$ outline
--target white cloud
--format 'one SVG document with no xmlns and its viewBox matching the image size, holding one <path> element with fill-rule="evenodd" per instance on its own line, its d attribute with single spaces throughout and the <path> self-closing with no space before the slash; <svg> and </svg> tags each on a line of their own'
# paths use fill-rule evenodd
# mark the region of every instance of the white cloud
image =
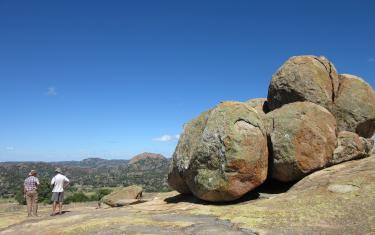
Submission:
<svg viewBox="0 0 375 235">
<path fill-rule="evenodd" d="M 152 139 L 155 141 L 164 142 L 168 142 L 175 141 L 179 139 L 180 135 L 163 135 L 163 136 Z"/>
<path fill-rule="evenodd" d="M 56 91 L 55 87 L 51 86 L 47 88 L 47 92 L 45 94 L 48 96 L 56 96 L 57 95 L 57 91 Z"/>
<path fill-rule="evenodd" d="M 375 58 L 370 58 L 369 57 L 368 62 L 371 63 L 375 62 Z"/>
</svg>

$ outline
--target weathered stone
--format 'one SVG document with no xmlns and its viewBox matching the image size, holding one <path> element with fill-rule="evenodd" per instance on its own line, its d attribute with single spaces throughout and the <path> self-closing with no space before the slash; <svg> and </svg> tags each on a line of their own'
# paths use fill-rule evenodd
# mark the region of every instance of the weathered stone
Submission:
<svg viewBox="0 0 375 235">
<path fill-rule="evenodd" d="M 336 134 L 335 136 L 336 123 L 335 119 L 329 111 L 318 105 L 308 102 L 297 102 L 288 104 L 267 114 L 268 123 L 271 123 L 270 140 L 271 140 L 273 161 L 271 170 L 272 178 L 280 181 L 287 182 L 295 181 L 314 171 L 327 166 L 332 157 L 336 144 Z"/>
<path fill-rule="evenodd" d="M 197 140 L 200 139 L 209 115 L 211 110 L 203 113 L 198 117 L 194 119 L 188 123 L 184 126 L 184 130 L 180 137 L 174 153 L 172 159 L 171 167 L 169 171 L 167 181 L 170 187 L 181 193 L 186 194 L 191 192 L 185 181 L 183 178 L 183 174 L 187 169 L 193 156 L 195 153 L 195 149 L 197 145 Z"/>
<path fill-rule="evenodd" d="M 267 104 L 267 99 L 265 98 L 254 98 L 256 99 L 251 99 L 245 102 L 245 103 L 249 105 L 256 110 L 260 118 L 263 122 L 266 132 L 267 133 L 269 133 L 270 128 L 271 128 L 266 118 L 266 113 L 270 111 L 269 110 Z"/>
<path fill-rule="evenodd" d="M 235 200 L 259 185 L 266 179 L 267 173 L 268 154 L 266 136 L 265 130 L 257 112 L 247 104 L 239 102 L 223 102 L 213 109 L 202 114 L 197 118 L 188 123 L 185 127 L 184 132 L 181 136 L 173 157 L 174 168 L 183 179 L 192 193 L 199 198 L 209 201 L 228 201 Z M 169 175 L 176 175 L 173 172 Z"/>
<path fill-rule="evenodd" d="M 308 101 L 322 106 L 332 112 L 332 105 L 339 86 L 338 76 L 334 65 L 324 57 L 310 56 L 296 56 L 288 59 L 278 70 L 273 76 L 268 91 L 268 106 L 270 110 L 273 110 L 282 106 L 282 105 L 298 101 Z"/>
<path fill-rule="evenodd" d="M 169 171 L 167 181 L 169 186 L 171 187 L 180 193 L 184 194 L 188 194 L 191 193 L 190 190 L 182 177 L 179 172 L 177 168 L 173 163 L 172 161 L 172 166 Z"/>
<path fill-rule="evenodd" d="M 337 164 L 346 161 L 351 160 L 368 157 L 371 155 L 372 148 L 375 140 L 363 138 L 359 136 L 355 133 L 346 131 L 341 131 L 343 132 L 339 132 L 337 140 L 338 141 L 338 145 L 334 152 L 333 158 L 331 159 L 330 164 Z"/>
<path fill-rule="evenodd" d="M 337 120 L 337 126 L 339 131 L 344 131 L 344 130 L 358 133 L 361 136 L 367 138 L 371 138 L 375 131 L 375 94 L 371 86 L 360 78 L 353 75 L 343 74 L 339 76 L 340 80 L 340 84 L 338 93 L 334 103 L 334 114 Z"/>
<path fill-rule="evenodd" d="M 327 187 L 327 189 L 328 191 L 336 193 L 347 193 L 359 190 L 359 187 L 354 185 L 344 184 L 332 184 Z"/>
<path fill-rule="evenodd" d="M 249 105 L 256 110 L 261 118 L 269 111 L 268 109 L 267 102 L 267 98 L 254 98 L 256 99 L 251 99 L 245 102 L 245 103 Z"/>
<path fill-rule="evenodd" d="M 107 195 L 102 198 L 102 202 L 110 206 L 115 207 L 138 203 L 140 202 L 135 202 L 141 199 L 143 190 L 141 186 L 139 186 L 134 185 L 119 189 Z"/>
</svg>

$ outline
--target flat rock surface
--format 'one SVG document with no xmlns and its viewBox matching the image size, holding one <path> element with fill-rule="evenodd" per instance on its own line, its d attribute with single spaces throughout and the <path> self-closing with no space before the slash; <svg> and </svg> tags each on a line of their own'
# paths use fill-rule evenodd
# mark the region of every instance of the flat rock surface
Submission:
<svg viewBox="0 0 375 235">
<path fill-rule="evenodd" d="M 375 155 L 364 159 L 346 162 L 314 173 L 301 180 L 290 188 L 270 185 L 264 185 L 255 192 L 246 195 L 242 198 L 232 203 L 218 203 L 214 204 L 199 200 L 192 196 L 181 196 L 177 192 L 145 194 L 147 202 L 120 208 L 95 209 L 95 203 L 85 203 L 67 205 L 64 209 L 66 213 L 53 217 L 49 216 L 50 206 L 41 206 L 40 217 L 27 219 L 24 206 L 0 203 L 0 234 L 257 234 L 375 234 Z"/>
</svg>

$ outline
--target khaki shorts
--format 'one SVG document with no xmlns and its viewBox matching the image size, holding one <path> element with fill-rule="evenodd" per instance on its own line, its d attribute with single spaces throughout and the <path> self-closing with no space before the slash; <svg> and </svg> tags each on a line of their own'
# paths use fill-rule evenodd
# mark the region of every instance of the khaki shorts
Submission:
<svg viewBox="0 0 375 235">
<path fill-rule="evenodd" d="M 63 202 L 64 198 L 64 192 L 54 192 L 53 191 L 51 200 L 54 202 Z"/>
</svg>

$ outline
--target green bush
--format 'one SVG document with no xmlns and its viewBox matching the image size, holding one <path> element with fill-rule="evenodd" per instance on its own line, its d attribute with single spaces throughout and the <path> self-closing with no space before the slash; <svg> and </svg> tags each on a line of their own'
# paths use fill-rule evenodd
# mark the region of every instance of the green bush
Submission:
<svg viewBox="0 0 375 235">
<path fill-rule="evenodd" d="M 65 203 L 78 202 L 96 201 L 100 201 L 104 196 L 109 194 L 113 191 L 111 189 L 103 188 L 99 189 L 93 195 L 89 196 L 89 197 L 82 192 L 77 192 L 70 196 L 66 198 Z"/>
<path fill-rule="evenodd" d="M 49 179 L 45 177 L 39 179 L 40 181 L 40 185 L 38 191 L 38 201 L 43 203 L 46 204 L 50 204 L 51 202 L 52 192 L 52 188 L 50 185 Z"/>
<path fill-rule="evenodd" d="M 15 200 L 21 205 L 26 205 L 26 200 L 24 196 L 23 192 L 19 191 L 20 192 L 17 192 L 15 196 Z"/>
<path fill-rule="evenodd" d="M 97 199 L 95 200 L 99 201 L 105 196 L 111 193 L 112 191 L 111 189 L 103 188 L 101 189 L 99 189 L 96 193 L 96 197 Z"/>
<path fill-rule="evenodd" d="M 68 197 L 63 201 L 68 204 L 68 203 L 75 202 L 85 202 L 90 201 L 90 198 L 87 196 L 82 192 L 77 192 L 72 195 Z"/>
</svg>

